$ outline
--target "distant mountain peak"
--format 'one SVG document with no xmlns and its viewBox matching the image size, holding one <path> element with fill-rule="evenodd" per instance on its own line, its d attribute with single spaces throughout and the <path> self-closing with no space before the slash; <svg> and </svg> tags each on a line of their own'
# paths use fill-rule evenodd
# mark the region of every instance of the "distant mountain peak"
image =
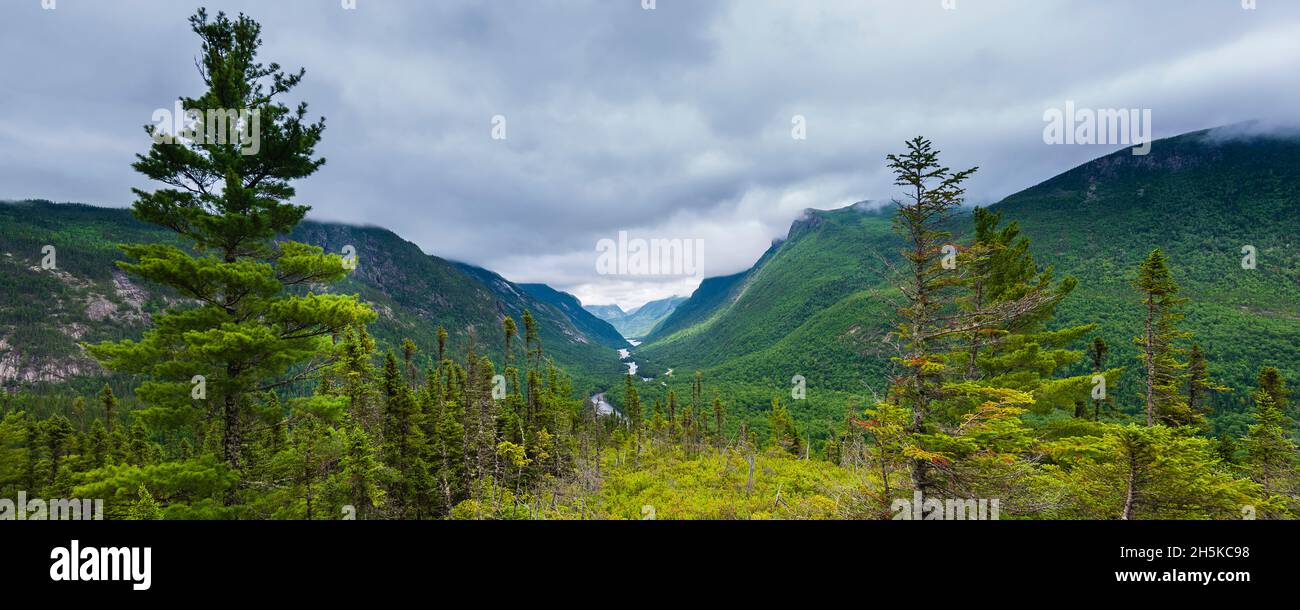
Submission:
<svg viewBox="0 0 1300 610">
<path fill-rule="evenodd" d="M 601 305 L 583 306 L 587 311 L 613 325 L 625 338 L 640 339 L 650 334 L 658 324 L 671 315 L 681 303 L 686 301 L 688 297 L 672 296 L 662 299 L 652 301 L 626 311 L 616 305 Z"/>
</svg>

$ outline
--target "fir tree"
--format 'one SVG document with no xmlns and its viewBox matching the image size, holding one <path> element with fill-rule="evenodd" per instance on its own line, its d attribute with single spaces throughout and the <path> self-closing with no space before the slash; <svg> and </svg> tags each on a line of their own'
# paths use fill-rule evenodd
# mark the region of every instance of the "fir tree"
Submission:
<svg viewBox="0 0 1300 610">
<path fill-rule="evenodd" d="M 322 493 L 323 479 L 327 474 L 329 461 L 336 460 L 334 446 L 326 426 L 317 415 L 308 410 L 296 410 L 293 420 L 292 451 L 288 457 L 291 463 L 291 475 L 296 481 L 303 504 L 303 517 L 309 521 L 318 517 L 319 497 Z"/>
<path fill-rule="evenodd" d="M 884 400 L 865 410 L 863 418 L 852 422 L 870 436 L 873 442 L 866 447 L 868 463 L 874 474 L 874 484 L 867 486 L 868 514 L 875 519 L 889 519 L 892 515 L 892 504 L 902 478 L 906 479 L 910 464 L 909 454 L 913 443 L 913 437 L 906 432 L 912 415 L 894 401 Z"/>
<path fill-rule="evenodd" d="M 907 152 L 901 155 L 887 155 L 888 166 L 894 173 L 896 185 L 906 189 L 904 201 L 895 200 L 896 211 L 893 228 L 907 244 L 900 252 L 906 263 L 900 288 L 907 302 L 899 310 L 900 321 L 894 335 L 902 342 L 903 355 L 900 361 L 905 369 L 893 383 L 898 389 L 897 396 L 910 412 L 909 433 L 918 434 L 925 430 L 932 402 L 938 394 L 943 363 L 936 354 L 935 344 L 943 335 L 944 324 L 940 318 L 940 309 L 959 280 L 944 268 L 944 247 L 952 235 L 943 227 L 962 202 L 965 182 L 978 168 L 954 172 L 939 163 L 939 151 L 933 149 L 931 142 L 919 136 L 906 142 Z M 930 464 L 923 458 L 912 459 L 911 472 L 914 487 L 919 490 L 929 489 L 928 473 Z"/>
<path fill-rule="evenodd" d="M 1278 516 L 1288 505 L 1287 496 L 1293 492 L 1296 478 L 1296 443 L 1290 438 L 1286 412 L 1288 396 L 1283 379 L 1278 370 L 1272 367 L 1266 367 L 1259 373 L 1259 386 L 1252 394 L 1255 424 L 1250 425 L 1244 442 L 1247 466 L 1252 480 L 1260 485 L 1265 502 L 1263 513 L 1267 517 Z"/>
<path fill-rule="evenodd" d="M 1101 336 L 1095 336 L 1087 349 L 1087 353 L 1090 364 L 1090 369 L 1093 374 L 1099 374 L 1105 371 L 1106 356 L 1110 348 Z M 1093 420 L 1099 422 L 1103 405 L 1107 402 L 1108 398 L 1093 398 Z"/>
<path fill-rule="evenodd" d="M 43 430 L 42 437 L 44 441 L 49 463 L 49 471 L 48 484 L 53 488 L 60 472 L 64 457 L 70 452 L 75 433 L 71 424 L 66 418 L 59 414 L 43 422 Z"/>
<path fill-rule="evenodd" d="M 464 375 L 455 364 L 447 366 L 443 373 L 447 375 L 448 383 L 444 384 L 446 394 L 441 411 L 438 415 L 433 442 L 434 467 L 441 514 L 448 514 L 457 503 L 464 499 L 467 486 L 465 478 L 467 472 L 465 449 L 466 433 L 464 423 L 466 415 L 464 407 L 464 397 L 454 380 Z"/>
<path fill-rule="evenodd" d="M 623 406 L 624 413 L 623 414 L 626 419 L 628 428 L 633 432 L 639 436 L 640 429 L 643 416 L 641 402 L 633 381 L 634 376 L 629 374 L 625 376 L 625 384 Z"/>
<path fill-rule="evenodd" d="M 155 456 L 153 444 L 149 440 L 149 433 L 143 422 L 135 421 L 131 427 L 127 455 L 128 462 L 134 465 L 147 465 L 153 463 Z"/>
<path fill-rule="evenodd" d="M 502 327 L 504 343 L 504 355 L 503 368 L 509 368 L 512 364 L 512 359 L 513 355 L 512 348 L 512 342 L 518 335 L 518 328 L 512 317 L 506 316 L 502 322 Z"/>
<path fill-rule="evenodd" d="M 773 398 L 771 405 L 771 411 L 769 421 L 772 431 L 772 438 L 774 445 L 788 453 L 797 456 L 803 456 L 805 448 L 804 440 L 800 434 L 788 410 L 780 398 Z"/>
<path fill-rule="evenodd" d="M 372 439 L 362 428 L 354 424 L 339 431 L 339 436 L 344 448 L 342 454 L 339 472 L 334 476 L 330 486 L 335 497 L 342 499 L 341 504 L 351 505 L 356 510 L 356 518 L 362 520 L 369 518 L 375 510 L 384 505 L 387 495 L 382 484 L 387 475 L 386 470 Z"/>
<path fill-rule="evenodd" d="M 536 321 L 529 310 L 525 310 L 522 317 L 525 329 L 525 349 L 527 357 L 532 358 L 532 368 L 540 368 L 543 351 L 542 343 L 538 326 Z"/>
<path fill-rule="evenodd" d="M 414 362 L 414 355 L 418 352 L 418 348 L 414 341 L 408 338 L 403 340 L 401 348 L 408 379 L 414 384 L 416 381 L 416 370 Z"/>
<path fill-rule="evenodd" d="M 110 438 L 102 421 L 94 420 L 91 425 L 87 437 L 85 456 L 89 469 L 101 468 L 106 464 L 111 452 L 109 444 Z"/>
<path fill-rule="evenodd" d="M 117 417 L 117 410 L 118 402 L 111 387 L 105 383 L 98 396 L 102 407 L 104 411 L 104 421 L 106 429 L 109 434 L 113 433 L 115 421 Z"/>
<path fill-rule="evenodd" d="M 439 325 L 437 329 L 437 357 L 440 364 L 445 359 L 446 349 L 446 344 L 448 337 L 448 333 L 443 325 Z"/>
<path fill-rule="evenodd" d="M 1198 343 L 1194 343 L 1190 352 L 1187 367 L 1187 405 L 1193 415 L 1207 416 L 1210 411 L 1209 400 L 1210 394 L 1231 391 L 1231 388 L 1222 385 L 1211 379 L 1207 359 Z"/>
<path fill-rule="evenodd" d="M 418 472 L 413 468 L 418 454 L 414 447 L 418 434 L 418 406 L 411 389 L 405 384 L 394 355 L 391 351 L 386 354 L 382 379 L 385 397 L 385 415 L 382 450 L 383 460 L 395 473 L 393 500 L 398 512 L 408 510 L 407 504 L 415 490 L 414 478 L 418 478 Z"/>
<path fill-rule="evenodd" d="M 378 392 L 375 386 L 376 371 L 372 361 L 376 344 L 362 325 L 345 329 L 342 342 L 335 349 L 335 363 L 318 389 L 321 393 L 338 395 L 347 399 L 349 417 L 368 430 L 374 430 L 380 417 Z M 392 389 L 396 391 L 395 382 Z"/>
<path fill-rule="evenodd" d="M 717 436 L 717 442 L 720 447 L 725 443 L 724 433 L 724 422 L 726 413 L 725 406 L 720 397 L 715 395 L 712 404 L 712 409 L 715 421 L 715 432 Z"/>
<path fill-rule="evenodd" d="M 143 483 L 138 486 L 137 499 L 132 504 L 128 513 L 127 520 L 159 520 L 163 518 L 163 512 L 161 507 Z"/>
<path fill-rule="evenodd" d="M 1141 296 L 1144 311 L 1143 334 L 1134 340 L 1141 350 L 1139 356 L 1145 375 L 1145 402 L 1146 424 L 1150 426 L 1160 422 L 1173 426 L 1202 423 L 1203 417 L 1191 410 L 1183 398 L 1179 387 L 1182 372 L 1187 366 L 1178 359 L 1182 352 L 1176 343 L 1188 336 L 1175 326 L 1181 317 L 1176 308 L 1187 301 L 1177 296 L 1179 289 L 1168 267 L 1167 259 L 1161 250 L 1155 248 L 1141 264 L 1135 284 Z"/>
<path fill-rule="evenodd" d="M 1222 433 L 1218 436 L 1215 448 L 1216 453 L 1225 464 L 1231 465 L 1235 465 L 1238 460 L 1237 455 L 1239 451 L 1239 445 L 1232 435 L 1226 433 Z"/>
<path fill-rule="evenodd" d="M 76 396 L 73 401 L 71 411 L 76 424 L 77 431 L 80 433 L 85 433 L 87 424 L 86 419 L 86 403 L 84 397 Z"/>
<path fill-rule="evenodd" d="M 1120 429 L 1108 437 L 1118 458 L 1115 471 L 1122 484 L 1117 488 L 1122 492 L 1119 519 L 1158 518 L 1218 517 L 1236 516 L 1245 493 L 1245 487 L 1213 468 L 1214 457 L 1207 440 L 1177 434 L 1163 425 L 1145 428 L 1130 425 Z"/>
<path fill-rule="evenodd" d="M 1101 424 L 1100 436 L 1079 436 L 1050 443 L 1043 449 L 1056 460 L 1072 464 L 1070 468 L 1050 472 L 1063 477 L 1065 484 L 1062 506 L 1050 516 L 1057 518 L 1101 518 L 1127 520 L 1148 519 L 1223 519 L 1240 517 L 1242 507 L 1253 502 L 1255 485 L 1249 481 L 1235 478 L 1218 465 L 1219 455 L 1210 440 L 1157 423 L 1153 426 Z"/>
<path fill-rule="evenodd" d="M 701 417 L 700 421 L 707 424 L 707 420 L 704 416 L 704 405 L 702 397 L 703 391 L 701 371 L 696 370 L 693 378 L 691 394 L 691 406 L 693 411 Z"/>
</svg>

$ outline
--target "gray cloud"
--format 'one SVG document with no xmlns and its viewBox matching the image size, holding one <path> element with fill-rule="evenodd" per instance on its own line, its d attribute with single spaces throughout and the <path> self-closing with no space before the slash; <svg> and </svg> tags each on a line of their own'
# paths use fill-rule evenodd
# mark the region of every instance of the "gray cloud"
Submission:
<svg viewBox="0 0 1300 610">
<path fill-rule="evenodd" d="M 597 276 L 595 243 L 622 230 L 644 238 L 704 238 L 707 275 L 734 273 L 750 265 L 805 207 L 829 208 L 893 195 L 882 157 L 914 134 L 932 137 L 952 166 L 981 165 L 970 192 L 972 201 L 993 201 L 1111 149 L 1107 146 L 1044 146 L 1042 112 L 1071 100 L 1084 107 L 1151 108 L 1156 137 L 1251 119 L 1294 125 L 1300 50 L 1300 4 L 1263 1 L 1251 12 L 1234 0 L 1072 3 L 1049 0 L 957 0 L 957 10 L 943 10 L 939 0 L 657 0 L 655 11 L 642 10 L 640 0 L 437 1 L 357 0 L 357 10 L 343 10 L 336 0 L 213 2 L 210 10 L 245 11 L 264 23 L 264 58 L 309 71 L 297 95 L 327 119 L 323 171 L 300 185 L 299 197 L 319 219 L 384 225 L 432 253 L 489 267 L 516 281 L 551 283 L 588 301 L 628 305 L 693 289 L 694 280 Z M 105 2 L 58 0 L 56 10 L 42 11 L 39 0 L 10 0 L 0 10 L 0 198 L 35 197 L 128 206 L 131 186 L 149 187 L 128 165 L 149 144 L 141 129 L 155 109 L 199 90 L 193 59 L 198 47 L 184 20 L 195 7 L 169 0 Z M 807 117 L 808 139 L 796 142 L 789 136 L 793 115 Z M 508 140 L 490 139 L 492 116 L 507 118 Z"/>
</svg>

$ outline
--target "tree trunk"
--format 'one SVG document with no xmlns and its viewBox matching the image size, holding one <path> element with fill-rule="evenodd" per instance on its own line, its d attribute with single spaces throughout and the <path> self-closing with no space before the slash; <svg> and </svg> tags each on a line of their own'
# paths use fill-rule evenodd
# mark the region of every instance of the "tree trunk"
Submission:
<svg viewBox="0 0 1300 610">
<path fill-rule="evenodd" d="M 967 381 L 976 379 L 978 371 L 977 366 L 977 359 L 980 347 L 980 336 L 978 330 L 971 334 L 968 358 L 968 364 L 966 376 Z M 975 287 L 974 303 L 975 311 L 981 311 L 983 306 L 982 298 L 983 296 L 983 282 L 976 282 Z"/>
<path fill-rule="evenodd" d="M 928 402 L 925 379 L 924 362 L 928 354 L 928 347 L 925 335 L 929 322 L 927 318 L 929 303 L 929 295 L 924 276 L 929 249 L 927 241 L 913 228 L 915 246 L 913 263 L 914 285 L 916 300 L 913 304 L 912 323 L 913 360 L 917 363 L 913 378 L 914 403 L 911 410 L 911 421 L 907 431 L 911 435 L 916 435 L 922 432 L 928 408 Z M 928 489 L 927 476 L 929 465 L 927 460 L 916 458 L 911 460 L 910 473 L 915 490 L 924 492 Z M 918 186 L 915 196 L 919 207 L 923 198 L 923 192 Z"/>
<path fill-rule="evenodd" d="M 1125 500 L 1121 520 L 1132 520 L 1135 495 L 1136 478 L 1137 478 L 1135 457 L 1131 454 L 1132 449 L 1130 446 L 1129 463 L 1129 471 L 1126 480 L 1126 489 Z"/>
<path fill-rule="evenodd" d="M 305 497 L 306 503 L 306 520 L 312 520 L 313 516 L 313 501 L 312 480 L 313 476 L 309 466 L 310 458 L 307 458 L 304 470 L 306 481 L 306 493 Z"/>
<path fill-rule="evenodd" d="M 754 480 L 755 457 L 753 453 L 751 453 L 747 456 L 748 466 L 748 475 L 746 489 L 746 496 L 748 497 L 753 490 Z"/>
<path fill-rule="evenodd" d="M 1145 365 L 1147 377 L 1146 384 L 1146 413 L 1147 427 L 1154 426 L 1154 376 L 1155 372 L 1153 339 L 1154 331 L 1153 327 L 1155 311 L 1154 297 L 1149 297 L 1147 302 L 1148 308 L 1147 317 L 1145 323 L 1145 333 L 1146 343 L 1144 347 Z"/>
<path fill-rule="evenodd" d="M 911 421 L 907 431 L 911 435 L 916 435 L 922 433 L 925 416 L 924 382 L 921 377 L 922 373 L 918 370 L 914 387 L 916 394 L 916 404 L 913 405 Z M 927 475 L 930 465 L 927 460 L 920 458 L 912 458 L 910 466 L 910 474 L 914 490 L 920 491 L 924 494 L 930 487 Z"/>
</svg>

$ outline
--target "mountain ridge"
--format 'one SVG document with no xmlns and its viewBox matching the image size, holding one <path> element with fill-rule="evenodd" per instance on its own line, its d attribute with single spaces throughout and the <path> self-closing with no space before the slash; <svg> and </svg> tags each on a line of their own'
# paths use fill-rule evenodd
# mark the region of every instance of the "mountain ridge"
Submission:
<svg viewBox="0 0 1300 610">
<path fill-rule="evenodd" d="M 159 241 L 182 245 L 173 234 L 133 219 L 129 209 L 27 200 L 0 203 L 0 278 L 5 287 L 0 300 L 0 381 L 10 388 L 98 374 L 98 367 L 82 353 L 77 343 L 139 336 L 154 313 L 179 301 L 159 288 L 134 282 L 111 263 L 123 258 L 116 244 Z M 500 321 L 508 314 L 518 319 L 526 308 L 537 317 L 546 351 L 572 372 L 583 390 L 607 386 L 620 370 L 615 349 L 616 331 L 582 311 L 576 320 L 566 310 L 545 301 L 492 272 L 430 254 L 385 228 L 305 220 L 287 237 L 339 253 L 346 244 L 356 248 L 357 265 L 352 274 L 327 290 L 361 295 L 380 315 L 370 332 L 384 345 L 395 349 L 403 338 L 411 338 L 425 355 L 436 353 L 436 326 L 444 325 L 451 336 L 450 348 L 457 349 L 471 336 L 491 354 L 499 350 Z M 39 263 L 44 245 L 56 245 L 57 272 L 42 273 Z"/>
<path fill-rule="evenodd" d="M 624 338 L 640 340 L 651 334 L 660 323 L 672 314 L 681 303 L 686 301 L 687 297 L 674 296 L 651 301 L 625 312 L 616 305 L 604 305 L 584 306 L 587 311 L 613 325 Z"/>
</svg>

